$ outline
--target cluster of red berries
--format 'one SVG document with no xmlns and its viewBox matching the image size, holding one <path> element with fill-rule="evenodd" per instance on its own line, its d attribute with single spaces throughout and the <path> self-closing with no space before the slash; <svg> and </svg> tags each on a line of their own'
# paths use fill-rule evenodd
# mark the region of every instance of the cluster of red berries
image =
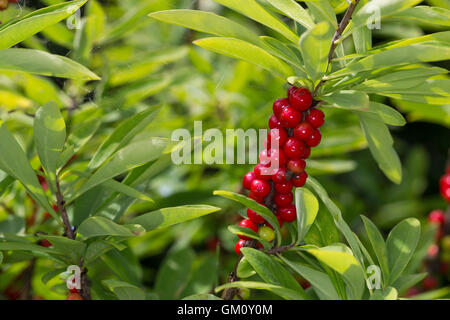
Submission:
<svg viewBox="0 0 450 320">
<path fill-rule="evenodd" d="M 20 1 L 18 0 L 0 0 L 0 11 L 5 10 L 8 8 L 8 4 L 11 3 L 17 3 Z"/>
<path fill-rule="evenodd" d="M 450 166 L 447 170 L 446 174 L 441 177 L 440 182 L 440 192 L 443 198 L 448 202 L 450 202 Z"/>
<path fill-rule="evenodd" d="M 324 113 L 319 109 L 312 107 L 313 99 L 311 92 L 306 89 L 293 86 L 288 91 L 288 97 L 276 100 L 273 104 L 273 114 L 269 120 L 269 132 L 265 144 L 266 149 L 259 154 L 259 163 L 255 166 L 253 171 L 247 173 L 243 178 L 243 187 L 250 191 L 248 197 L 267 207 L 273 211 L 281 227 L 284 222 L 288 223 L 296 220 L 297 216 L 292 189 L 304 186 L 308 176 L 305 170 L 306 164 L 305 159 L 309 157 L 312 147 L 319 145 L 321 138 L 321 133 L 319 129 L 324 123 Z M 239 226 L 248 228 L 258 233 L 261 238 L 270 242 L 274 239 L 273 227 L 262 217 L 251 209 L 247 209 L 247 219 L 242 220 Z M 240 250 L 249 238 L 241 235 L 241 239 L 235 246 L 236 253 L 240 255 Z"/>
</svg>

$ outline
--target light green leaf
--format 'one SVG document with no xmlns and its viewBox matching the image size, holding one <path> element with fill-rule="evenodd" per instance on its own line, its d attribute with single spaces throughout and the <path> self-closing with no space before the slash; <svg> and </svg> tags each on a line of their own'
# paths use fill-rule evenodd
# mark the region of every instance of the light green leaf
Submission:
<svg viewBox="0 0 450 320">
<path fill-rule="evenodd" d="M 247 278 L 252 276 L 256 274 L 256 272 L 252 267 L 248 261 L 244 256 L 240 261 L 237 268 L 236 273 L 236 275 L 240 278 Z"/>
<path fill-rule="evenodd" d="M 265 36 L 261 36 L 260 38 L 262 41 L 261 46 L 266 50 L 272 55 L 283 60 L 298 69 L 297 74 L 305 78 L 307 77 L 306 71 L 304 68 L 303 64 L 298 55 L 292 50 L 297 50 L 276 39 L 271 37 Z"/>
<path fill-rule="evenodd" d="M 238 235 L 246 236 L 247 237 L 258 240 L 263 245 L 265 249 L 269 249 L 271 246 L 270 242 L 267 241 L 262 239 L 257 233 L 250 229 L 245 227 L 242 227 L 234 225 L 230 225 L 229 227 L 228 225 L 228 230 L 232 233 Z"/>
<path fill-rule="evenodd" d="M 450 26 L 450 10 L 444 8 L 425 6 L 418 6 L 407 9 L 390 16 L 391 18 L 417 22 L 420 23 L 431 24 L 435 25 Z"/>
<path fill-rule="evenodd" d="M 318 98 L 324 101 L 329 105 L 333 107 L 349 110 L 354 110 L 369 111 L 369 96 L 365 93 L 352 90 L 342 90 L 340 91 L 334 92 L 320 97 Z"/>
<path fill-rule="evenodd" d="M 91 80 L 97 80 L 101 79 L 97 75 L 78 63 L 63 56 L 54 55 L 41 51 L 29 49 L 15 48 L 0 50 L 0 70 L 24 72 L 49 76 L 74 79 Z"/>
<path fill-rule="evenodd" d="M 131 237 L 135 235 L 127 228 L 125 226 L 119 225 L 112 221 L 106 218 L 98 216 L 94 216 L 96 217 L 91 217 L 82 222 L 76 231 L 85 238 L 88 239 L 94 237 L 103 236 Z"/>
<path fill-rule="evenodd" d="M 398 298 L 398 292 L 395 288 L 391 287 L 387 287 L 386 289 L 382 290 L 375 290 L 373 294 L 370 298 L 370 300 L 397 300 Z"/>
<path fill-rule="evenodd" d="M 277 9 L 281 11 L 283 14 L 299 23 L 308 29 L 312 29 L 315 25 L 314 21 L 307 11 L 303 7 L 293 0 L 268 0 L 269 3 Z"/>
<path fill-rule="evenodd" d="M 295 203 L 297 214 L 297 228 L 298 232 L 297 243 L 298 244 L 303 241 L 311 226 L 314 222 L 318 212 L 319 208 L 319 204 L 317 199 L 312 193 L 312 192 L 305 188 L 296 188 L 295 193 Z"/>
<path fill-rule="evenodd" d="M 103 280 L 102 283 L 104 285 L 116 295 L 119 300 L 145 300 L 145 292 L 140 288 L 126 282 L 115 280 Z"/>
<path fill-rule="evenodd" d="M 287 300 L 303 300 L 306 298 L 302 295 L 291 289 L 280 286 L 262 282 L 248 281 L 234 281 L 236 282 L 227 283 L 216 288 L 215 287 L 215 292 L 219 292 L 225 289 L 230 288 L 237 288 L 262 290 L 266 290 L 275 294 Z"/>
<path fill-rule="evenodd" d="M 389 283 L 391 285 L 399 278 L 413 255 L 419 241 L 421 232 L 420 223 L 416 218 L 408 218 L 399 223 L 393 228 L 388 236 L 386 243 L 387 249 L 390 272 Z"/>
<path fill-rule="evenodd" d="M 355 161 L 338 159 L 334 160 L 317 160 L 307 159 L 306 161 L 308 170 L 308 174 L 309 173 L 315 176 L 322 174 L 335 174 L 344 173 L 352 171 L 357 167 L 357 163 Z"/>
<path fill-rule="evenodd" d="M 244 41 L 238 39 L 228 38 L 214 38 L 206 38 L 194 41 L 195 44 L 205 49 L 228 56 L 233 58 L 240 59 L 259 66 L 281 77 L 286 77 L 293 74 L 292 69 L 282 61 L 268 53 L 266 51 L 259 47 Z"/>
<path fill-rule="evenodd" d="M 185 205 L 187 206 L 172 207 L 160 209 L 156 211 L 150 212 L 137 217 L 128 222 L 128 223 L 141 225 L 148 231 L 167 227 L 190 220 L 212 213 L 216 212 L 221 209 L 216 207 L 205 205 Z"/>
<path fill-rule="evenodd" d="M 0 28 L 0 49 L 4 49 L 9 48 L 48 27 L 57 23 L 73 14 L 88 1 L 86 0 L 78 0 L 58 4 L 35 11 L 16 20 L 13 20 Z"/>
<path fill-rule="evenodd" d="M 402 178 L 402 169 L 400 160 L 393 146 L 393 140 L 387 127 L 381 118 L 377 113 L 357 112 L 363 130 L 371 152 L 378 164 L 380 168 L 390 180 L 397 184 L 401 182 Z"/>
<path fill-rule="evenodd" d="M 404 119 L 403 115 L 392 107 L 383 104 L 378 102 L 370 101 L 370 105 L 369 107 L 370 111 L 377 113 L 383 121 L 385 123 L 389 125 L 396 126 L 402 126 L 406 124 L 406 120 Z"/>
</svg>

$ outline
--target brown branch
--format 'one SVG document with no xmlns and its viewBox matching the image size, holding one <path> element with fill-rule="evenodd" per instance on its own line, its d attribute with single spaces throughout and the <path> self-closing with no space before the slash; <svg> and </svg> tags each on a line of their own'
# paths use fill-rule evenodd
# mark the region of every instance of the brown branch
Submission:
<svg viewBox="0 0 450 320">
<path fill-rule="evenodd" d="M 73 230 L 72 229 L 67 213 L 65 206 L 65 201 L 63 197 L 58 179 L 57 177 L 56 179 L 56 186 L 57 188 L 56 193 L 58 210 L 60 213 L 64 224 L 65 232 L 66 236 L 70 239 L 74 240 L 75 239 Z"/>
<path fill-rule="evenodd" d="M 333 36 L 330 49 L 328 56 L 327 69 L 328 70 L 336 48 L 337 46 L 337 42 L 341 37 L 344 31 L 350 22 L 351 19 L 355 9 L 358 4 L 360 0 L 352 0 L 352 2 L 347 9 L 345 13 L 343 18 L 339 24 L 337 29 Z M 322 79 L 318 84 L 315 89 L 314 92 L 314 96 L 316 96 L 318 92 L 318 89 L 327 81 Z"/>
<path fill-rule="evenodd" d="M 282 246 L 273 248 L 269 250 L 265 251 L 268 254 L 278 254 L 288 250 L 294 247 L 296 245 L 294 244 L 289 244 L 291 245 Z"/>
</svg>

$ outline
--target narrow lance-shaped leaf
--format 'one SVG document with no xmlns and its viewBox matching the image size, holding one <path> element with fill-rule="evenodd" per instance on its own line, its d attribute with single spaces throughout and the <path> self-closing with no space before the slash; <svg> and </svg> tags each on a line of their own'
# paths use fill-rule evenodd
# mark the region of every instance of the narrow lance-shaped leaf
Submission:
<svg viewBox="0 0 450 320">
<path fill-rule="evenodd" d="M 279 10 L 284 14 L 302 25 L 308 29 L 312 29 L 315 25 L 314 21 L 307 11 L 299 4 L 293 0 L 267 0 L 270 4 Z"/>
<path fill-rule="evenodd" d="M 249 281 L 234 281 L 236 282 L 227 283 L 215 288 L 215 292 L 219 292 L 225 289 L 230 288 L 241 288 L 246 289 L 265 290 L 273 293 L 287 300 L 305 300 L 304 296 L 291 289 L 286 288 L 281 286 L 271 284 L 263 282 Z"/>
<path fill-rule="evenodd" d="M 304 238 L 309 230 L 315 219 L 317 215 L 319 208 L 319 204 L 317 199 L 308 189 L 304 188 L 297 188 L 295 191 L 295 203 L 297 214 L 297 225 L 298 233 L 297 244 L 304 240 Z"/>
</svg>

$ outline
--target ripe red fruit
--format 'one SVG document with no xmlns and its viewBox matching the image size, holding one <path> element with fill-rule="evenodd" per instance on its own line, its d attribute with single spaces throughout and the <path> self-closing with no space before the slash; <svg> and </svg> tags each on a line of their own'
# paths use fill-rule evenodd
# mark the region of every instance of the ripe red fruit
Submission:
<svg viewBox="0 0 450 320">
<path fill-rule="evenodd" d="M 251 191 L 255 196 L 260 197 L 265 197 L 269 194 L 271 189 L 271 186 L 267 181 L 256 179 L 252 181 L 251 186 Z"/>
<path fill-rule="evenodd" d="M 293 192 L 292 191 L 293 186 L 291 182 L 289 181 L 287 181 L 283 183 L 276 183 L 274 184 L 274 188 L 276 192 L 284 194 L 289 193 Z"/>
<path fill-rule="evenodd" d="M 299 174 L 304 171 L 304 170 L 306 166 L 306 162 L 302 159 L 298 159 L 300 160 L 289 160 L 287 164 L 287 169 L 296 174 Z"/>
<path fill-rule="evenodd" d="M 255 173 L 252 171 L 244 175 L 243 179 L 242 184 L 245 189 L 250 190 L 251 183 L 255 178 Z"/>
<path fill-rule="evenodd" d="M 314 128 L 307 122 L 301 122 L 299 125 L 294 128 L 293 133 L 294 137 L 298 139 L 306 142 L 312 136 L 314 132 Z"/>
<path fill-rule="evenodd" d="M 293 201 L 293 197 L 292 193 L 283 194 L 279 193 L 275 193 L 274 197 L 274 201 L 277 206 L 280 207 L 285 207 L 289 206 L 292 202 Z"/>
<path fill-rule="evenodd" d="M 251 192 L 250 192 L 248 196 L 249 198 L 254 200 L 259 203 L 262 204 L 264 203 L 264 197 L 261 197 L 257 196 Z"/>
<path fill-rule="evenodd" d="M 250 209 L 247 209 L 247 215 L 248 217 L 253 223 L 258 224 L 264 223 L 265 219 L 259 215 L 259 214 L 254 211 Z"/>
<path fill-rule="evenodd" d="M 68 297 L 67 301 L 68 300 L 83 300 L 83 299 L 79 293 L 71 293 Z"/>
<path fill-rule="evenodd" d="M 286 142 L 283 148 L 284 153 L 288 158 L 293 159 L 299 159 L 303 157 L 305 153 L 307 147 L 304 142 L 297 139 L 290 137 Z"/>
<path fill-rule="evenodd" d="M 296 88 L 294 89 L 290 89 L 288 92 L 288 99 L 291 106 L 299 111 L 304 111 L 308 109 L 311 105 L 312 103 L 312 96 L 310 92 L 305 88 Z"/>
<path fill-rule="evenodd" d="M 282 128 L 277 128 L 269 131 L 266 142 L 266 146 L 270 146 L 273 145 L 278 144 L 278 148 L 280 148 L 284 145 L 288 138 L 288 134 L 286 130 Z"/>
<path fill-rule="evenodd" d="M 302 114 L 298 111 L 293 108 L 288 106 L 282 110 L 281 114 L 279 119 L 282 126 L 289 128 L 293 128 L 299 124 L 302 119 Z"/>
<path fill-rule="evenodd" d="M 437 287 L 438 283 L 436 278 L 433 276 L 429 275 L 424 279 L 422 281 L 422 287 L 427 290 L 431 290 Z"/>
<path fill-rule="evenodd" d="M 288 100 L 287 98 L 283 98 L 281 99 L 277 99 L 273 104 L 273 111 L 276 116 L 279 117 L 283 108 L 289 104 Z"/>
<path fill-rule="evenodd" d="M 272 181 L 275 183 L 282 183 L 286 182 L 286 169 L 284 168 L 280 168 L 275 171 L 275 172 L 272 176 Z"/>
<path fill-rule="evenodd" d="M 242 240 L 242 239 L 238 241 L 235 246 L 235 250 L 236 254 L 240 255 L 241 253 L 241 248 L 244 246 L 245 240 Z"/>
<path fill-rule="evenodd" d="M 292 177 L 291 180 L 290 180 L 295 187 L 302 187 L 305 185 L 308 175 L 305 170 L 302 172 Z"/>
<path fill-rule="evenodd" d="M 440 190 L 441 194 L 446 201 L 449 202 L 450 202 L 450 173 L 446 173 L 445 175 L 441 177 L 440 182 Z"/>
<path fill-rule="evenodd" d="M 306 116 L 305 120 L 313 126 L 313 127 L 318 128 L 322 126 L 324 122 L 324 118 L 325 116 L 323 112 L 321 110 L 313 108 L 314 109 L 311 109 L 309 114 Z"/>
<path fill-rule="evenodd" d="M 273 114 L 269 120 L 268 125 L 270 129 L 279 128 L 281 128 L 281 123 L 279 119 L 274 115 Z"/>
<path fill-rule="evenodd" d="M 270 180 L 273 173 L 273 170 L 270 168 L 266 167 L 260 163 L 256 165 L 254 169 L 255 177 L 256 179 L 265 180 Z"/>
<path fill-rule="evenodd" d="M 310 147 L 314 147 L 320 144 L 322 136 L 321 137 L 321 133 L 319 129 L 315 129 L 313 133 L 306 142 Z"/>
<path fill-rule="evenodd" d="M 443 211 L 441 210 L 434 210 L 429 213 L 428 220 L 431 223 L 435 223 L 441 225 L 443 225 L 445 220 L 445 215 Z"/>
<path fill-rule="evenodd" d="M 311 149 L 308 145 L 305 149 L 305 151 L 303 157 L 305 159 L 309 157 L 311 153 Z"/>
<path fill-rule="evenodd" d="M 271 150 L 264 149 L 260 154 L 259 156 L 260 164 L 264 166 L 270 166 L 278 168 L 286 164 L 286 157 L 282 151 L 278 149 L 269 149 Z"/>
<path fill-rule="evenodd" d="M 46 239 L 42 239 L 44 240 L 40 240 L 38 243 L 38 245 L 45 247 L 50 247 L 52 246 L 51 242 Z"/>
<path fill-rule="evenodd" d="M 248 228 L 254 231 L 254 232 L 258 232 L 258 225 L 254 223 L 251 220 L 247 219 L 243 219 L 239 224 L 240 227 Z M 250 240 L 251 238 L 242 235 L 238 235 L 239 237 L 240 238 L 246 240 Z"/>
<path fill-rule="evenodd" d="M 277 213 L 280 216 L 283 221 L 287 222 L 291 222 L 295 220 L 296 220 L 297 216 L 296 209 L 294 205 L 292 204 L 288 206 L 283 208 L 278 208 Z"/>
</svg>

